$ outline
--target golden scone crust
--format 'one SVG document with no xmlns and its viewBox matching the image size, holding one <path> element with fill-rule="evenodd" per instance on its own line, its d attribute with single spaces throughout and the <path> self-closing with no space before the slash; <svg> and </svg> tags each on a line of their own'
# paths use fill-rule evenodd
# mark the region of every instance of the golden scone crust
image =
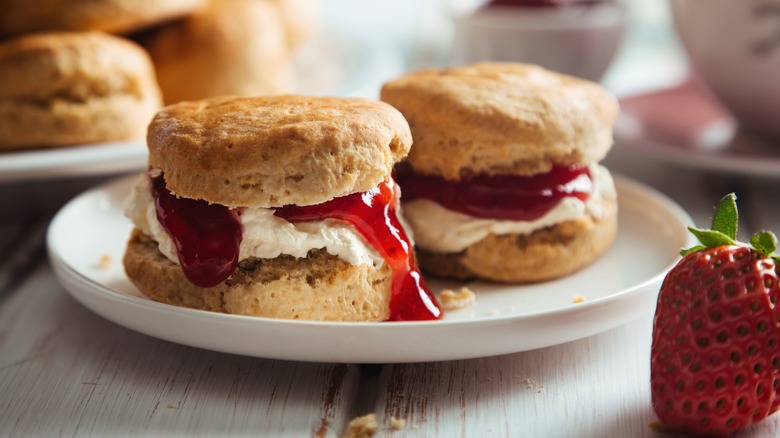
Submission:
<svg viewBox="0 0 780 438">
<path fill-rule="evenodd" d="M 194 12 L 205 4 L 206 0 L 33 0 L 3 0 L 0 16 L 0 36 L 4 37 L 32 32 L 62 30 L 96 30 L 122 34 L 134 31 Z"/>
<path fill-rule="evenodd" d="M 54 32 L 19 37 L 0 43 L 0 149 L 10 149 L 67 145 L 139 138 L 144 138 L 147 125 L 161 105 L 161 97 L 150 59 L 143 49 L 131 41 L 99 32 Z"/>
<path fill-rule="evenodd" d="M 303 205 L 318 204 L 340 196 L 371 189 L 389 176 L 395 163 L 407 155 L 412 142 L 408 125 L 399 112 L 386 103 L 365 99 L 285 95 L 245 98 L 233 97 L 184 102 L 163 108 L 154 118 L 148 128 L 149 167 L 162 169 L 168 189 L 178 196 L 203 200 L 232 207 L 277 207 L 290 204 Z"/>
<path fill-rule="evenodd" d="M 611 200 L 605 203 L 603 217 L 586 216 L 580 219 L 568 221 L 528 234 L 490 235 L 460 252 L 443 254 L 430 252 L 420 248 L 416 249 L 420 266 L 425 273 L 437 276 L 455 279 L 465 279 L 480 278 L 498 282 L 517 283 L 537 282 L 566 276 L 592 263 L 611 246 L 617 232 L 617 200 Z"/>
<path fill-rule="evenodd" d="M 616 99 L 599 85 L 588 81 L 556 73 L 537 66 L 512 63 L 484 63 L 438 70 L 428 69 L 408 74 L 385 84 L 381 91 L 381 99 L 399 109 L 409 123 L 414 137 L 414 146 L 407 161 L 418 173 L 438 175 L 450 180 L 459 180 L 463 175 L 480 174 L 507 174 L 528 175 L 549 171 L 554 164 L 591 163 L 603 158 L 612 145 L 612 127 L 619 110 Z"/>
<path fill-rule="evenodd" d="M 212 0 L 206 7 L 182 20 L 166 24 L 146 33 L 138 38 L 139 43 L 147 49 L 152 57 L 165 102 L 169 104 L 181 101 L 228 95 L 256 96 L 288 92 L 292 90 L 292 60 L 288 45 L 286 31 L 279 8 L 273 2 L 253 0 Z"/>
<path fill-rule="evenodd" d="M 249 259 L 241 261 L 235 272 L 225 282 L 210 288 L 202 288 L 194 285 L 187 280 L 179 266 L 160 253 L 156 243 L 136 228 L 130 238 L 124 259 L 125 270 L 131 281 L 152 300 L 185 307 L 226 313 L 275 318 L 333 321 L 383 321 L 388 318 L 392 283 L 392 272 L 386 263 L 380 270 L 368 265 L 352 265 L 322 250 L 312 250 L 305 259 L 285 255 L 272 259 Z"/>
</svg>

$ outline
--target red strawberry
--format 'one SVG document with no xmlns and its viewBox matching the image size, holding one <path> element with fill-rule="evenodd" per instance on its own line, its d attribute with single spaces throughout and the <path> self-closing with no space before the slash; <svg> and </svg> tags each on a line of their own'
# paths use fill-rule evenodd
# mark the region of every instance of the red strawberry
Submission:
<svg viewBox="0 0 780 438">
<path fill-rule="evenodd" d="M 759 421 L 776 411 L 780 405 L 780 305 L 776 306 L 780 293 L 778 278 L 779 256 L 773 256 L 777 246 L 777 238 L 770 232 L 761 232 L 751 238 L 751 246 L 736 241 L 737 220 L 736 197 L 732 194 L 723 198 L 716 209 L 711 230 L 689 229 L 703 244 L 681 252 L 683 258 L 667 275 L 660 289 L 654 321 L 651 357 L 651 390 L 653 407 L 660 420 L 671 429 L 698 435 L 725 436 Z"/>
</svg>

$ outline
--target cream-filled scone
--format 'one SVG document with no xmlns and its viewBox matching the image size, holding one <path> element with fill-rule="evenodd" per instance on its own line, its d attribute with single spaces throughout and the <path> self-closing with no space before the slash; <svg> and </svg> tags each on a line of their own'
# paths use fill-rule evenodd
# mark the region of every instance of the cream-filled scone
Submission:
<svg viewBox="0 0 780 438">
<path fill-rule="evenodd" d="M 597 84 L 530 65 L 509 63 L 483 63 L 437 70 L 431 69 L 411 73 L 384 84 L 380 98 L 398 109 L 409 122 L 415 144 L 407 160 L 397 167 L 396 178 L 404 193 L 404 214 L 414 232 L 421 269 L 435 275 L 460 279 L 477 277 L 502 282 L 534 282 L 565 276 L 593 262 L 610 246 L 617 232 L 617 194 L 609 171 L 598 163 L 612 146 L 612 127 L 619 111 L 616 99 Z"/>
<path fill-rule="evenodd" d="M 248 98 L 233 97 L 184 102 L 163 108 L 148 127 L 149 172 L 140 176 L 126 202 L 125 212 L 135 225 L 123 260 L 128 277 L 141 291 L 157 301 L 205 310 L 277 318 L 342 321 L 420 320 L 440 318 L 441 311 L 417 270 L 411 244 L 396 213 L 399 193 L 391 175 L 394 164 L 407 155 L 412 141 L 408 125 L 399 112 L 385 103 L 370 100 L 286 95 Z"/>
</svg>

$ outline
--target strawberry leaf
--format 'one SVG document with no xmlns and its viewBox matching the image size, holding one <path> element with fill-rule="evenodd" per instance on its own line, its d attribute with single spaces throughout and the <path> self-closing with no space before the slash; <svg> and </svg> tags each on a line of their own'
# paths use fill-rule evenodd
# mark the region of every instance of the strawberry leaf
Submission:
<svg viewBox="0 0 780 438">
<path fill-rule="evenodd" d="M 716 207 L 711 226 L 712 231 L 716 231 L 721 233 L 730 238 L 732 241 L 736 239 L 738 223 L 738 215 L 736 203 L 736 196 L 734 193 L 730 193 L 722 198 Z"/>
<path fill-rule="evenodd" d="M 687 249 L 683 249 L 680 251 L 680 255 L 684 257 L 685 255 L 707 248 L 703 245 L 698 245 Z"/>
<path fill-rule="evenodd" d="M 719 231 L 700 229 L 688 226 L 688 229 L 705 247 L 712 248 L 725 245 L 738 245 L 735 239 Z"/>
<path fill-rule="evenodd" d="M 760 253 L 766 256 L 770 256 L 776 251 L 777 247 L 777 238 L 773 232 L 769 231 L 762 231 L 757 233 L 751 237 L 750 242 L 754 249 Z"/>
</svg>

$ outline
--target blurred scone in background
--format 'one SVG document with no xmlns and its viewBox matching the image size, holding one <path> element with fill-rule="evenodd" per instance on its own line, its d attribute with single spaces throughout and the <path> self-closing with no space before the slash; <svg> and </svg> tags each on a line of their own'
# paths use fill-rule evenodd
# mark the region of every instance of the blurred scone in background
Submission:
<svg viewBox="0 0 780 438">
<path fill-rule="evenodd" d="M 313 36 L 319 12 L 316 0 L 46 0 L 32 2 L 25 0 L 3 0 L 0 15 L 0 113 L 4 116 L 0 127 L 0 150 L 69 146 L 144 139 L 145 127 L 162 104 L 225 95 L 256 96 L 294 92 L 296 88 L 295 55 L 297 48 Z"/>
<path fill-rule="evenodd" d="M 223 95 L 242 95 L 247 96 L 285 93 L 293 91 L 291 50 L 294 42 L 289 38 L 301 32 L 297 29 L 288 31 L 280 1 L 254 0 L 213 0 L 200 10 L 184 18 L 156 28 L 138 36 L 137 40 L 148 50 L 153 59 L 166 104 Z"/>
<path fill-rule="evenodd" d="M 154 69 L 146 52 L 131 41 L 96 31 L 86 32 L 50 32 L 30 34 L 14 38 L 0 45 L 0 150 L 61 146 L 140 138 L 144 137 L 147 125 L 161 104 L 160 92 L 154 77 Z"/>
</svg>

